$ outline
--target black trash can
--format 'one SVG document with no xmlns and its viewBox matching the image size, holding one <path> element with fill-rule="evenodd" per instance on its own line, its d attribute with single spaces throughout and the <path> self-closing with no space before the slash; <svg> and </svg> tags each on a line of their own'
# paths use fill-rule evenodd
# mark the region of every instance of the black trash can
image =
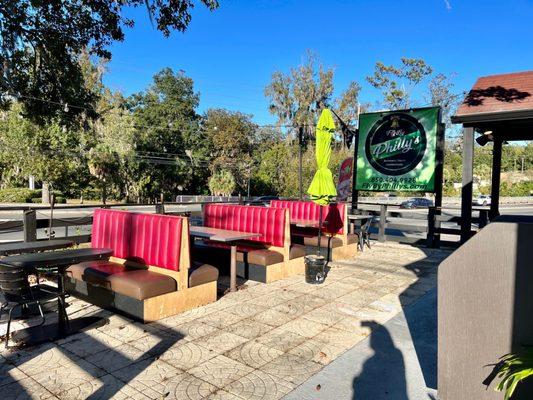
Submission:
<svg viewBox="0 0 533 400">
<path fill-rule="evenodd" d="M 305 282 L 312 284 L 319 284 L 324 282 L 325 275 L 324 270 L 326 261 L 324 257 L 320 255 L 309 255 L 305 257 Z"/>
</svg>

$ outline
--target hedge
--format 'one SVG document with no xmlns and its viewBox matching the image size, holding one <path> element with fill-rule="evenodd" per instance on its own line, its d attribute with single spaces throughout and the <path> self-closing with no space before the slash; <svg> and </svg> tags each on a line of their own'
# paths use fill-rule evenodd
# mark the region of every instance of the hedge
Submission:
<svg viewBox="0 0 533 400">
<path fill-rule="evenodd" d="M 40 190 L 34 190 L 26 188 L 9 188 L 7 189 L 0 189 L 0 203 L 27 203 L 32 202 L 32 199 L 38 197 L 40 193 Z"/>
<path fill-rule="evenodd" d="M 41 203 L 41 189 L 34 190 L 26 188 L 8 188 L 6 189 L 0 189 L 0 203 Z M 54 194 L 56 203 L 66 203 L 66 200 L 63 196 L 61 192 L 57 191 L 51 192 Z"/>
</svg>

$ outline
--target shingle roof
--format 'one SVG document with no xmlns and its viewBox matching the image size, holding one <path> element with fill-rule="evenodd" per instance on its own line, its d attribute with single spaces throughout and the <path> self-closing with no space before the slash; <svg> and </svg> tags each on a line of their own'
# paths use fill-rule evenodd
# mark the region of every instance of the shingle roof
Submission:
<svg viewBox="0 0 533 400">
<path fill-rule="evenodd" d="M 478 79 L 458 109 L 454 119 L 459 119 L 464 116 L 472 116 L 480 114 L 491 114 L 529 110 L 533 110 L 533 71 L 526 71 L 513 73 L 487 76 Z"/>
</svg>

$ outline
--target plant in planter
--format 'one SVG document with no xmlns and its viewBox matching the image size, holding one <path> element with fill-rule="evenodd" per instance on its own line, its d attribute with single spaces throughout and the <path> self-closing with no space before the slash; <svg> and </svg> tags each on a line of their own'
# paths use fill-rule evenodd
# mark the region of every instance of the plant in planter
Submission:
<svg viewBox="0 0 533 400">
<path fill-rule="evenodd" d="M 524 347 L 522 351 L 515 354 L 511 353 L 501 357 L 499 362 L 495 364 L 493 370 L 483 383 L 488 386 L 496 378 L 500 379 L 500 382 L 495 386 L 495 391 L 505 391 L 504 400 L 509 400 L 514 394 L 518 384 L 530 377 L 533 377 L 533 349 L 532 345 L 527 347 Z"/>
</svg>

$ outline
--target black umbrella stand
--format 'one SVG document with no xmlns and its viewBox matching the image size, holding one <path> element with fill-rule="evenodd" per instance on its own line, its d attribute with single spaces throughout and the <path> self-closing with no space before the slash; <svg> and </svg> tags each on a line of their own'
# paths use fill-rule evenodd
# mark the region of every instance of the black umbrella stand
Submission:
<svg viewBox="0 0 533 400">
<path fill-rule="evenodd" d="M 317 284 L 323 283 L 325 279 L 325 267 L 326 261 L 321 254 L 321 241 L 322 219 L 322 212 L 323 214 L 322 206 L 320 206 L 319 213 L 318 237 L 318 241 L 317 254 L 305 256 L 305 279 L 306 283 Z"/>
</svg>

